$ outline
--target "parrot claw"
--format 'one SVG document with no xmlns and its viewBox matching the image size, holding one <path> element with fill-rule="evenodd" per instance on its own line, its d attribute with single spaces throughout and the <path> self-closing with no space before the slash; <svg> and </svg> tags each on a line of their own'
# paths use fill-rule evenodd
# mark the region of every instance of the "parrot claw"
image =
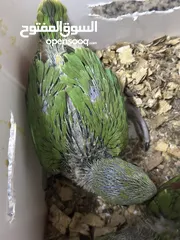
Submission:
<svg viewBox="0 0 180 240">
<path fill-rule="evenodd" d="M 130 119 L 133 123 L 135 127 L 137 133 L 142 140 L 143 140 L 144 144 L 144 149 L 146 152 L 149 148 L 150 144 L 150 138 L 148 129 L 147 125 L 145 121 L 141 115 L 139 110 L 133 103 L 131 99 L 127 98 L 125 104 L 128 119 Z"/>
<path fill-rule="evenodd" d="M 149 151 L 148 150 L 150 146 L 150 142 L 145 142 L 144 145 L 145 151 Z"/>
</svg>

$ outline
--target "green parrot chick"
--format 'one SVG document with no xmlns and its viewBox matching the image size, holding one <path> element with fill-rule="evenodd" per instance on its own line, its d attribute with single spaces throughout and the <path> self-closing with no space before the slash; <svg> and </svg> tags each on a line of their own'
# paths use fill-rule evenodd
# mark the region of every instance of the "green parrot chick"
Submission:
<svg viewBox="0 0 180 240">
<path fill-rule="evenodd" d="M 104 67 L 94 52 L 87 48 L 62 45 L 49 45 L 44 42 L 49 36 L 44 33 L 40 36 L 42 44 L 41 48 L 30 68 L 29 73 L 29 80 L 26 98 L 27 100 L 27 109 L 29 125 L 36 150 L 42 166 L 48 172 L 52 174 L 56 174 L 60 173 L 72 180 L 78 185 L 89 191 L 101 196 L 108 202 L 113 204 L 128 205 L 141 203 L 151 198 L 157 191 L 155 185 L 145 173 L 139 168 L 134 165 L 122 160 L 119 156 L 122 150 L 126 147 L 128 139 L 128 128 L 127 117 L 122 90 L 115 75 L 112 71 Z M 46 21 L 48 26 L 51 24 L 55 25 L 57 20 L 67 21 L 65 8 L 59 1 L 51 0 L 44 0 L 41 4 L 38 10 L 38 21 Z"/>
</svg>

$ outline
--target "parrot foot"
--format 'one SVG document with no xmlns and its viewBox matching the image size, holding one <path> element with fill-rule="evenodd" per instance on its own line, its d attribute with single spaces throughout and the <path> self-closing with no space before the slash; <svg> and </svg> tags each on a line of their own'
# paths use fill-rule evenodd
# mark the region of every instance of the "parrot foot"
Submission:
<svg viewBox="0 0 180 240">
<path fill-rule="evenodd" d="M 149 131 L 147 125 L 145 121 L 141 115 L 141 114 L 139 110 L 135 105 L 131 98 L 133 96 L 131 92 L 128 90 L 127 89 L 125 93 L 127 97 L 126 99 L 125 106 L 127 113 L 127 115 L 128 119 L 132 121 L 134 125 L 136 131 L 140 138 L 141 139 L 142 139 L 144 143 L 144 148 L 146 152 L 149 148 L 150 144 L 150 140 Z"/>
</svg>

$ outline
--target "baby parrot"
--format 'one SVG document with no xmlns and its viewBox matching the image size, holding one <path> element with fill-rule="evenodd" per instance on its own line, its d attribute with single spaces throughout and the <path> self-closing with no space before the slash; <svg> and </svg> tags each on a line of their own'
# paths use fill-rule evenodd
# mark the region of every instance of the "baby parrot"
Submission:
<svg viewBox="0 0 180 240">
<path fill-rule="evenodd" d="M 61 38 L 60 32 L 49 33 L 40 33 L 40 47 L 29 70 L 28 85 L 26 96 L 28 120 L 33 141 L 41 164 L 47 173 L 54 174 L 62 174 L 76 183 L 76 184 L 93 193 L 102 196 L 108 203 L 122 205 L 139 204 L 149 199 L 156 194 L 157 188 L 147 175 L 138 167 L 121 159 L 119 155 L 126 146 L 128 141 L 128 125 L 127 118 L 128 114 L 134 119 L 144 137 L 145 145 L 149 144 L 149 137 L 147 133 L 147 127 L 143 127 L 145 123 L 138 111 L 134 110 L 133 105 L 125 102 L 121 87 L 115 75 L 110 69 L 105 69 L 101 62 L 93 51 L 82 46 L 59 44 L 52 45 L 45 43 L 47 39 L 57 39 Z M 37 22 L 43 24 L 56 26 L 57 21 L 67 22 L 67 9 L 57 0 L 43 0 L 38 9 Z"/>
<path fill-rule="evenodd" d="M 132 226 L 128 226 L 116 233 L 109 234 L 104 236 L 95 238 L 95 240 L 180 240 L 180 174 L 165 183 L 159 189 L 156 195 L 150 200 L 146 202 L 147 210 L 147 214 L 142 218 L 140 222 L 136 223 L 136 225 Z"/>
</svg>

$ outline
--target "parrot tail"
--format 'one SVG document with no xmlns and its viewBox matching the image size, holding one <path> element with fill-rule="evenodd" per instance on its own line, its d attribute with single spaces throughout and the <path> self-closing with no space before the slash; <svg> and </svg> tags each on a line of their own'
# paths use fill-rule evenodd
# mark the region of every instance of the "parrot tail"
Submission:
<svg viewBox="0 0 180 240">
<path fill-rule="evenodd" d="M 44 32 L 40 32 L 40 39 L 46 40 L 49 39 L 62 39 L 62 37 L 60 33 L 60 24 L 62 27 L 64 23 L 68 23 L 67 9 L 66 8 L 59 0 L 43 0 L 40 4 L 37 11 L 37 21 L 36 25 L 38 23 L 42 26 L 47 26 L 49 31 L 48 33 L 45 29 Z M 51 30 L 52 28 L 52 32 Z"/>
</svg>

